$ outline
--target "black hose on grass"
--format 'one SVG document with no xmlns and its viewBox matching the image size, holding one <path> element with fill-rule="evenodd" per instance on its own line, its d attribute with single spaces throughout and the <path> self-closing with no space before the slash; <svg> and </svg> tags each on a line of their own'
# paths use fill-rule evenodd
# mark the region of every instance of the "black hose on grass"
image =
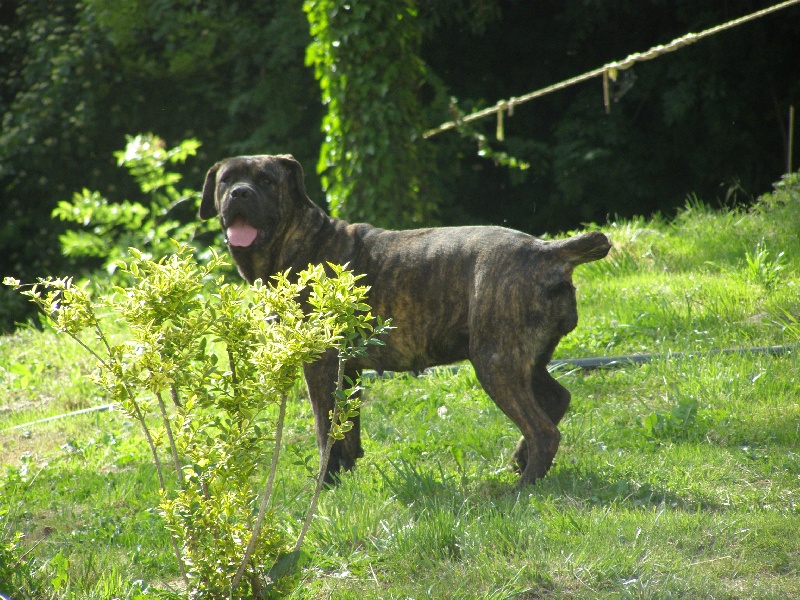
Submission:
<svg viewBox="0 0 800 600">
<path fill-rule="evenodd" d="M 706 351 L 694 352 L 673 352 L 654 354 L 638 354 L 609 357 L 582 358 L 572 359 L 556 359 L 549 362 L 550 371 L 568 367 L 584 370 L 590 370 L 604 368 L 613 368 L 646 363 L 656 360 L 679 358 L 693 358 L 705 356 L 737 354 L 756 354 L 783 355 L 800 348 L 800 344 L 784 346 L 764 346 L 745 348 L 714 349 Z"/>
<path fill-rule="evenodd" d="M 694 352 L 674 352 L 651 354 L 637 354 L 606 357 L 555 359 L 550 361 L 549 366 L 550 371 L 565 369 L 580 370 L 591 370 L 609 368 L 618 368 L 626 366 L 643 364 L 656 360 L 665 360 L 719 355 L 740 354 L 753 354 L 784 355 L 800 348 L 800 344 L 783 346 L 764 346 L 745 348 L 713 349 L 708 351 Z M 16 430 L 59 419 L 87 413 L 113 410 L 117 404 L 112 403 L 53 416 L 1 430 L 0 432 Z M 391 377 L 399 373 L 388 371 L 379 373 L 374 371 L 366 371 L 362 374 L 362 378 L 367 380 Z M 423 372 L 445 371 L 455 373 L 464 365 L 450 365 L 427 369 Z"/>
<path fill-rule="evenodd" d="M 650 354 L 638 354 L 604 357 L 554 359 L 548 363 L 550 372 L 567 368 L 582 370 L 592 370 L 606 368 L 618 368 L 626 366 L 642 364 L 663 359 L 698 358 L 703 356 L 737 354 L 758 354 L 783 355 L 800 348 L 800 344 L 783 346 L 765 346 L 744 348 L 713 349 L 708 351 L 686 352 L 673 352 Z M 366 371 L 362 375 L 362 379 L 372 379 L 390 377 L 400 373 L 390 371 L 382 372 Z M 459 364 L 426 369 L 421 373 L 442 371 L 455 373 L 465 365 Z"/>
</svg>

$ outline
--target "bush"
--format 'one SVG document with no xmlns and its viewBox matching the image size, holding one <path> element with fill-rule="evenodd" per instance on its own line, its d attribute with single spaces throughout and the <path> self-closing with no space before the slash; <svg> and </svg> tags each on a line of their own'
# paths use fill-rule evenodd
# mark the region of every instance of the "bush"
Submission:
<svg viewBox="0 0 800 600">
<path fill-rule="evenodd" d="M 46 279 L 23 291 L 53 323 L 56 330 L 70 335 L 98 360 L 97 381 L 141 428 L 156 467 L 161 491 L 159 509 L 172 538 L 173 548 L 190 598 L 249 598 L 277 593 L 288 584 L 319 495 L 331 444 L 342 437 L 359 409 L 357 402 L 339 383 L 328 449 L 321 461 L 316 490 L 311 499 L 307 520 L 296 542 L 290 547 L 282 516 L 271 514 L 268 508 L 279 456 L 287 396 L 298 376 L 300 367 L 331 348 L 339 352 L 340 374 L 347 359 L 375 340 L 386 328 L 377 318 L 377 328 L 364 300 L 367 288 L 356 285 L 358 277 L 340 267 L 330 265 L 331 277 L 322 266 L 308 268 L 291 281 L 288 273 L 279 274 L 271 285 L 257 281 L 250 287 L 229 284 L 215 272 L 227 263 L 214 254 L 206 265 L 193 260 L 191 246 L 180 245 L 176 253 L 154 260 L 132 248 L 132 261 L 115 263 L 122 277 L 133 282 L 94 302 L 86 285 L 75 285 L 71 279 Z M 125 325 L 130 337 L 116 344 L 105 332 L 106 319 Z M 299 297 L 307 298 L 308 314 L 304 313 Z M 8 278 L 5 283 L 19 289 L 20 282 Z M 267 474 L 258 469 L 262 464 L 270 465 Z"/>
</svg>

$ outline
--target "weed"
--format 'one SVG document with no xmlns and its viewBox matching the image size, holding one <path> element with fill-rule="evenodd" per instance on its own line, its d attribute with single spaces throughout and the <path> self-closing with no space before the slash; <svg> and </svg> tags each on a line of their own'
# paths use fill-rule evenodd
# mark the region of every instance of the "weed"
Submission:
<svg viewBox="0 0 800 600">
<path fill-rule="evenodd" d="M 675 405 L 671 411 L 660 411 L 652 412 L 643 420 L 642 425 L 647 435 L 655 440 L 668 439 L 673 440 L 686 439 L 697 426 L 697 417 L 698 403 L 694 400 L 684 400 Z"/>
<path fill-rule="evenodd" d="M 745 256 L 746 264 L 745 275 L 749 281 L 760 286 L 768 293 L 772 293 L 782 281 L 782 273 L 786 267 L 786 262 L 783 251 L 773 256 L 762 239 L 757 245 L 754 253 L 747 252 Z"/>
</svg>

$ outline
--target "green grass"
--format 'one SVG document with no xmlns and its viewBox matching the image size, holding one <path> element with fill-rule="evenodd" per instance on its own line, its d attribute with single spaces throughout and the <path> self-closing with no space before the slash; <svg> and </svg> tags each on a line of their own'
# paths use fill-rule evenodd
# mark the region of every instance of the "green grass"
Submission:
<svg viewBox="0 0 800 600">
<path fill-rule="evenodd" d="M 507 464 L 519 433 L 480 389 L 471 369 L 373 381 L 362 416 L 366 456 L 336 489 L 325 492 L 311 528 L 294 598 L 489 598 L 800 598 L 800 359 L 797 352 L 781 356 L 749 354 L 699 354 L 613 370 L 558 372 L 574 399 L 561 427 L 562 445 L 550 474 L 534 487 L 520 489 Z M 155 510 L 159 487 L 139 430 L 116 411 L 96 412 L 10 430 L 29 421 L 107 402 L 88 381 L 91 364 L 76 345 L 52 333 L 23 330 L 0 341 L 0 544 L 22 530 L 21 552 L 29 551 L 29 590 L 35 598 L 138 598 L 144 588 L 173 586 L 179 577 L 166 533 Z M 559 346 L 558 357 L 599 356 L 799 343 L 800 339 L 800 186 L 795 181 L 750 211 L 714 211 L 694 202 L 672 222 L 635 220 L 605 226 L 616 246 L 609 259 L 576 270 L 581 324 Z M 297 534 L 311 487 L 307 472 L 286 452 L 276 489 L 275 506 L 289 515 L 287 531 Z M 300 398 L 289 405 L 287 440 L 308 455 L 315 453 L 311 408 Z"/>
</svg>

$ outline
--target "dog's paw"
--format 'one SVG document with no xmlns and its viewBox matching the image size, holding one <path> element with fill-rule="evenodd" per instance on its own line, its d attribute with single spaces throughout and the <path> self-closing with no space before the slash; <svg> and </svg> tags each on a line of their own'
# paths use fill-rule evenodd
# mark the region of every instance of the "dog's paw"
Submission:
<svg viewBox="0 0 800 600">
<path fill-rule="evenodd" d="M 538 453 L 532 453 L 529 444 L 523 436 L 518 442 L 513 457 L 516 467 L 514 471 L 520 475 L 520 485 L 533 484 L 538 480 L 544 477 L 550 469 L 553 463 L 554 453 L 545 453 L 540 450 Z"/>
</svg>

